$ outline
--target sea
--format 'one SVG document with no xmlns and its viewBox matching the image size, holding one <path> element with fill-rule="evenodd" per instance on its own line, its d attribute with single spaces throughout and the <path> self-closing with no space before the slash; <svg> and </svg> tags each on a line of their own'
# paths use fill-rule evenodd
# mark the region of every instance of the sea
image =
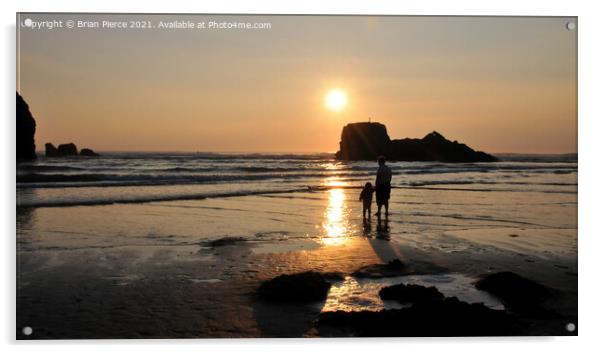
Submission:
<svg viewBox="0 0 602 353">
<path fill-rule="evenodd" d="M 17 166 L 17 207 L 54 207 L 201 199 L 210 198 L 312 191 L 327 188 L 358 188 L 369 181 L 374 181 L 377 164 L 371 161 L 338 161 L 330 154 L 230 154 L 208 153 L 104 153 L 99 157 L 40 158 Z M 388 163 L 394 173 L 393 188 L 433 190 L 531 192 L 577 194 L 577 155 L 533 155 L 505 154 L 497 156 L 500 162 L 488 163 L 392 162 Z"/>
<path fill-rule="evenodd" d="M 378 310 L 399 307 L 399 303 L 387 303 L 378 296 L 381 287 L 402 282 L 436 287 L 443 293 L 473 304 L 481 302 L 495 310 L 505 308 L 500 301 L 475 288 L 473 283 L 485 273 L 511 271 L 565 293 L 565 314 L 576 319 L 577 287 L 577 242 L 578 165 L 576 155 L 498 155 L 499 163 L 387 162 L 393 172 L 389 217 L 375 217 L 376 206 L 372 204 L 371 217 L 363 218 L 360 187 L 375 179 L 377 161 L 337 162 L 332 154 L 117 153 L 104 153 L 98 157 L 42 158 L 16 166 L 17 327 L 32 326 L 39 338 L 140 337 L 225 337 L 287 336 L 286 326 L 274 318 L 312 322 L 320 311 Z M 334 281 L 325 302 L 319 302 L 306 317 L 297 312 L 283 316 L 280 307 L 260 306 L 250 295 L 263 281 L 279 275 L 306 271 L 341 274 L 341 280 Z M 353 275 L 358 269 L 386 263 L 396 259 L 416 270 L 415 276 L 360 278 Z"/>
</svg>

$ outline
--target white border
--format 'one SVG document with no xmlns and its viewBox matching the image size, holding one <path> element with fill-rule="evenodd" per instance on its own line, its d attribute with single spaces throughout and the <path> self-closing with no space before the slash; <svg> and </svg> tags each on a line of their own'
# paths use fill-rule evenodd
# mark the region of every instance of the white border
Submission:
<svg viewBox="0 0 602 353">
<path fill-rule="evenodd" d="M 0 182 L 3 199 L 0 214 L 3 232 L 0 236 L 2 256 L 2 278 L 0 292 L 0 333 L 5 351 L 85 352 L 105 352 L 108 348 L 143 350 L 148 353 L 165 351 L 194 352 L 280 352 L 284 349 L 290 352 L 318 351 L 323 352 L 341 351 L 360 352 L 382 350 L 465 352 L 506 352 L 510 350 L 543 349 L 548 352 L 595 351 L 602 347 L 597 338 L 600 330 L 601 307 L 600 262 L 602 247 L 600 231 L 596 222 L 600 192 L 601 135 L 602 101 L 599 86 L 602 81 L 601 70 L 602 14 L 594 1 L 557 0 L 545 1 L 507 0 L 503 1 L 450 0 L 400 1 L 396 4 L 383 0 L 307 0 L 297 1 L 275 0 L 223 0 L 219 1 L 153 0 L 53 0 L 22 0 L 2 3 L 2 68 L 5 81 L 2 87 L 3 111 Z M 579 16 L 579 273 L 579 337 L 543 338 L 489 338 L 431 339 L 345 339 L 201 340 L 71 341 L 37 342 L 15 342 L 15 316 L 15 188 L 14 120 L 15 108 L 15 15 L 16 11 L 27 12 L 122 12 L 213 13 L 390 14 L 423 15 L 530 15 Z"/>
</svg>

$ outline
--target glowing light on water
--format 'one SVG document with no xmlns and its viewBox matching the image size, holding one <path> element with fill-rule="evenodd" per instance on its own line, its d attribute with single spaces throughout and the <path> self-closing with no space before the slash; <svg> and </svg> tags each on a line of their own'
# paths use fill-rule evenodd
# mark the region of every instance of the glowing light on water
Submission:
<svg viewBox="0 0 602 353">
<path fill-rule="evenodd" d="M 504 305 L 496 298 L 485 292 L 476 289 L 473 284 L 476 279 L 462 274 L 443 274 L 441 275 L 415 275 L 369 279 L 360 279 L 348 276 L 342 281 L 333 283 L 325 303 L 321 310 L 323 312 L 342 310 L 343 311 L 378 311 L 384 309 L 396 309 L 411 306 L 411 303 L 400 303 L 395 301 L 381 300 L 378 292 L 384 287 L 401 283 L 408 284 L 415 284 L 428 287 L 432 285 L 447 297 L 456 297 L 460 300 L 469 303 L 482 303 L 493 310 L 504 310 Z"/>
<path fill-rule="evenodd" d="M 348 227 L 344 212 L 345 212 L 344 203 L 345 205 L 345 195 L 342 189 L 332 189 L 328 191 L 329 195 L 329 203 L 325 213 L 325 220 L 322 226 L 325 232 L 325 235 L 322 239 L 322 243 L 326 245 L 340 245 L 346 241 Z"/>
<path fill-rule="evenodd" d="M 324 180 L 323 185 L 329 187 L 342 187 L 349 186 L 349 183 L 345 181 L 340 180 L 340 178 L 336 176 L 332 176 Z"/>
</svg>

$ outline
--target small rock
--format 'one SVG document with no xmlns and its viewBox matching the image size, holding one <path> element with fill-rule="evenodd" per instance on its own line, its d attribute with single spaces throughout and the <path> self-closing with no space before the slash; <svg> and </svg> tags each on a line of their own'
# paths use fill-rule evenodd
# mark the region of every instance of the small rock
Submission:
<svg viewBox="0 0 602 353">
<path fill-rule="evenodd" d="M 443 300 L 444 296 L 436 287 L 427 287 L 411 284 L 406 285 L 404 284 L 399 284 L 382 288 L 379 292 L 380 298 L 384 300 L 394 300 L 406 303 L 413 303 L 423 301 L 430 301 Z"/>
<path fill-rule="evenodd" d="M 341 272 L 326 272 L 321 275 L 327 280 L 332 282 L 333 281 L 341 281 L 345 280 L 345 275 Z"/>
<path fill-rule="evenodd" d="M 99 154 L 90 149 L 86 148 L 84 148 L 80 151 L 80 155 L 83 156 L 87 156 L 94 157 L 99 156 Z"/>
<path fill-rule="evenodd" d="M 363 267 L 355 271 L 351 276 L 362 278 L 375 278 L 390 277 L 402 275 L 409 273 L 410 270 L 404 263 L 397 259 L 395 259 L 390 261 L 386 264 L 376 264 Z"/>
<path fill-rule="evenodd" d="M 498 297 L 507 305 L 511 308 L 523 310 L 538 308 L 541 300 L 550 295 L 551 291 L 545 286 L 526 278 L 512 272 L 498 272 L 484 277 L 475 284 L 476 288 L 490 293 Z"/>
<path fill-rule="evenodd" d="M 258 290 L 258 294 L 263 299 L 284 302 L 309 302 L 325 300 L 329 291 L 331 284 L 327 282 L 322 274 L 312 271 L 287 275 L 281 275 L 262 283 Z"/>
<path fill-rule="evenodd" d="M 225 237 L 207 242 L 203 243 L 208 246 L 215 247 L 234 245 L 237 243 L 246 241 L 246 239 L 242 237 Z"/>
</svg>

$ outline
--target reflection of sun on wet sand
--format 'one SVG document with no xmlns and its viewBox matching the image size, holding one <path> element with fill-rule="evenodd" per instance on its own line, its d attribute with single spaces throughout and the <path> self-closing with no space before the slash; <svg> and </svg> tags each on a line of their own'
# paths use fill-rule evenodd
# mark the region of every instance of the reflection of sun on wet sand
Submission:
<svg viewBox="0 0 602 353">
<path fill-rule="evenodd" d="M 332 189 L 328 191 L 329 196 L 328 199 L 328 205 L 325 214 L 323 226 L 325 234 L 321 239 L 321 242 L 326 245 L 339 245 L 346 241 L 348 236 L 348 230 L 351 225 L 349 223 L 349 216 L 344 213 L 351 212 L 345 202 L 345 195 L 342 189 Z"/>
</svg>

